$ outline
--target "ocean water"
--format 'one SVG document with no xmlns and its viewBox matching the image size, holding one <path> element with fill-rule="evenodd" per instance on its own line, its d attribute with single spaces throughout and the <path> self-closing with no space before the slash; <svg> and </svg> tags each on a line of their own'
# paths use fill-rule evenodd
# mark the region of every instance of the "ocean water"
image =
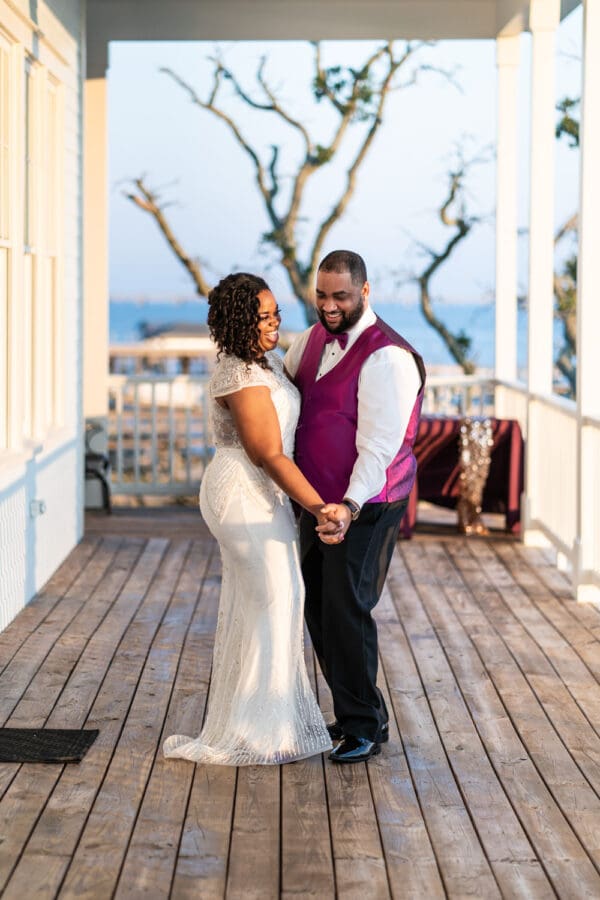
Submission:
<svg viewBox="0 0 600 900">
<path fill-rule="evenodd" d="M 192 300 L 168 302 L 111 300 L 110 305 L 110 343 L 130 343 L 140 339 L 140 323 L 146 323 L 154 326 L 183 322 L 206 323 L 207 303 L 201 300 Z M 408 340 L 424 357 L 426 364 L 431 366 L 450 365 L 454 362 L 442 340 L 428 324 L 417 306 L 388 303 L 373 304 L 377 314 Z M 458 332 L 462 329 L 472 340 L 472 352 L 477 365 L 483 368 L 492 368 L 494 364 L 494 308 L 492 304 L 480 305 L 460 305 L 444 304 L 439 307 L 437 314 L 451 331 Z M 301 305 L 285 304 L 282 308 L 282 330 L 299 331 L 306 327 Z M 520 368 L 526 364 L 526 313 L 520 310 L 518 322 L 518 363 Z"/>
</svg>

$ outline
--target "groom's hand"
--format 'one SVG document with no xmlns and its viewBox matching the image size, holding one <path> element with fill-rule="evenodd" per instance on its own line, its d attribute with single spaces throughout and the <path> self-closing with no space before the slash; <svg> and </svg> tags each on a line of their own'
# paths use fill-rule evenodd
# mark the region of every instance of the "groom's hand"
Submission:
<svg viewBox="0 0 600 900">
<path fill-rule="evenodd" d="M 351 512 L 345 504 L 327 504 L 321 508 L 318 519 L 319 523 L 316 528 L 320 538 L 324 543 L 331 544 L 336 544 L 342 542 L 351 522 Z"/>
</svg>

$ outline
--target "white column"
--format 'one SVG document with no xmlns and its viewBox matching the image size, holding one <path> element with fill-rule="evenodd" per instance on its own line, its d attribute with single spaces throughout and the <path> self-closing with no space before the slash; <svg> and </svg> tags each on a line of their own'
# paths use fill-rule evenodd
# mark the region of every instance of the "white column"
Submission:
<svg viewBox="0 0 600 900">
<path fill-rule="evenodd" d="M 554 207 L 555 111 L 555 34 L 560 14 L 560 0 L 530 0 L 530 29 L 532 33 L 531 116 L 529 247 L 528 336 L 528 388 L 533 393 L 551 394 L 552 389 L 553 359 L 552 335 L 553 330 Z"/>
<path fill-rule="evenodd" d="M 86 79 L 84 98 L 84 137 L 83 144 L 84 160 L 83 249 L 84 271 L 83 278 L 84 300 L 83 352 L 83 407 L 85 420 L 94 419 L 106 429 L 108 404 L 109 293 L 108 208 L 107 82 L 105 77 Z M 86 506 L 100 505 L 100 491 L 96 482 L 88 482 L 86 486 Z M 102 452 L 106 447 L 106 432 L 95 440 L 93 449 Z"/>
<path fill-rule="evenodd" d="M 600 230 L 600 79 L 600 8 L 597 0 L 584 0 L 583 83 L 581 110 L 581 166 L 577 294 L 577 401 L 579 436 L 579 566 L 576 574 L 578 600 L 600 599 L 600 583 L 593 585 L 591 574 L 594 570 L 598 579 L 600 564 L 600 433 L 589 422 L 589 418 L 600 419 L 600 354 L 598 346 L 600 331 L 600 304 L 598 300 L 600 281 L 600 254 L 597 247 Z"/>
<path fill-rule="evenodd" d="M 107 83 L 105 78 L 92 78 L 85 81 L 84 118 L 84 352 L 84 413 L 86 417 L 107 415 L 108 341 L 108 191 L 107 128 Z"/>
<path fill-rule="evenodd" d="M 518 34 L 498 37 L 496 44 L 497 54 L 498 87 L 497 151 L 496 220 L 495 328 L 495 376 L 500 380 L 515 381 L 517 376 L 517 157 L 518 66 L 519 62 L 520 38 Z"/>
<path fill-rule="evenodd" d="M 529 393 L 549 396 L 552 392 L 553 368 L 553 271 L 554 267 L 555 115 L 555 34 L 560 18 L 560 0 L 530 0 L 529 28 L 532 34 L 530 160 L 529 264 L 528 307 L 528 350 L 527 383 Z M 547 541 L 535 524 L 544 507 L 543 501 L 546 492 L 551 489 L 540 477 L 539 458 L 544 454 L 548 435 L 544 433 L 544 423 L 537 403 L 529 395 L 527 409 L 525 492 L 523 507 L 523 537 L 526 544 L 543 544 Z"/>
</svg>

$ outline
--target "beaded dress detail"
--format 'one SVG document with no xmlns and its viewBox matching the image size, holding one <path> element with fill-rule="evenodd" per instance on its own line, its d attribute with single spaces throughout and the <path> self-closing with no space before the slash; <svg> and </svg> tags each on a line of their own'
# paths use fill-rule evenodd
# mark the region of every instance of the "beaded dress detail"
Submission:
<svg viewBox="0 0 600 900">
<path fill-rule="evenodd" d="M 223 573 L 206 718 L 199 737 L 172 735 L 164 742 L 164 755 L 205 763 L 229 765 L 278 764 L 308 757 L 331 748 L 331 741 L 308 679 L 304 660 L 303 629 L 304 586 L 301 575 L 296 525 L 289 499 L 268 476 L 251 462 L 242 447 L 229 411 L 216 403 L 216 399 L 249 386 L 268 386 L 278 416 L 284 452 L 292 458 L 300 401 L 299 392 L 286 376 L 278 353 L 267 353 L 270 371 L 225 354 L 218 361 L 209 386 L 215 453 L 202 480 L 199 509 L 220 546 Z"/>
</svg>

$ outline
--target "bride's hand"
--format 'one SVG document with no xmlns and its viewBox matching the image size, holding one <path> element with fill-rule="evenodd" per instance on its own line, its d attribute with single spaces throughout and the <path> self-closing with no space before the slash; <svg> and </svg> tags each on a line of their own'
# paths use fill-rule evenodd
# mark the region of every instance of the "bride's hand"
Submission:
<svg viewBox="0 0 600 900">
<path fill-rule="evenodd" d="M 318 517 L 318 523 L 316 530 L 320 538 L 324 543 L 331 544 L 337 544 L 343 541 L 346 533 L 351 522 L 351 512 L 345 504 L 327 504 L 320 509 Z"/>
</svg>

